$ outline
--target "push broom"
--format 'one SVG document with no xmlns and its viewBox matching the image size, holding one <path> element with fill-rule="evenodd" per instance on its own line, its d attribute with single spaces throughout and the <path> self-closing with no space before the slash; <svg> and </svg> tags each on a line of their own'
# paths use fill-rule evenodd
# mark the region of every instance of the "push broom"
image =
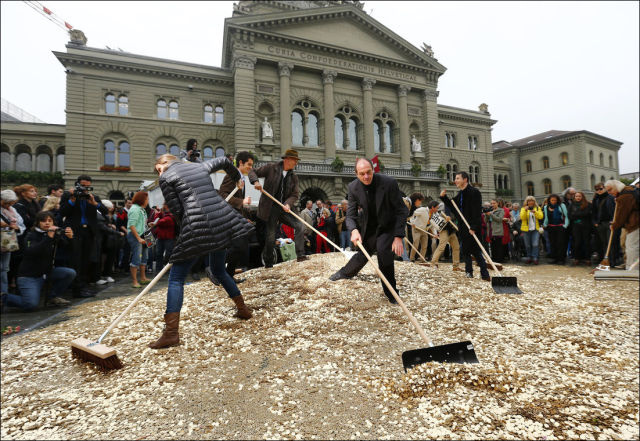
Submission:
<svg viewBox="0 0 640 441">
<path fill-rule="evenodd" d="M 403 364 L 405 371 L 417 365 L 429 362 L 454 363 L 479 363 L 473 345 L 470 341 L 466 341 L 437 346 L 436 347 L 426 334 L 413 315 L 409 311 L 400 297 L 380 270 L 362 244 L 360 240 L 356 244 L 373 267 L 380 278 L 389 290 L 405 314 L 416 329 L 421 337 L 429 347 L 406 351 L 402 355 Z"/>
<path fill-rule="evenodd" d="M 104 333 L 95 341 L 84 338 L 75 339 L 71 343 L 72 356 L 82 361 L 90 362 L 105 370 L 121 369 L 123 366 L 116 353 L 115 349 L 102 344 L 102 341 L 106 336 L 138 302 L 145 294 L 151 290 L 154 286 L 172 266 L 172 263 L 168 263 L 163 268 L 144 289 L 114 321 L 110 325 Z M 228 202 L 238 189 L 237 186 L 224 200 Z"/>
</svg>

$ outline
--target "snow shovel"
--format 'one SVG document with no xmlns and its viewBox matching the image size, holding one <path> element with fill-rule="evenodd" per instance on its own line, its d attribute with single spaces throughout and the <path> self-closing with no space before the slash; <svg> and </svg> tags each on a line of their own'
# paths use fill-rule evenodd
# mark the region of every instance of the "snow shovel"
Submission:
<svg viewBox="0 0 640 441">
<path fill-rule="evenodd" d="M 338 251 L 342 253 L 347 260 L 351 259 L 349 255 L 337 245 L 332 241 L 322 234 L 316 229 L 305 221 L 304 219 L 297 215 L 290 209 L 289 213 L 301 222 L 312 230 L 330 244 Z M 259 190 L 265 195 L 271 199 L 276 203 L 282 208 L 285 208 L 283 204 L 263 189 Z"/>
<path fill-rule="evenodd" d="M 522 292 L 517 285 L 517 277 L 504 277 L 500 272 L 484 248 L 475 234 L 472 234 L 485 258 L 488 260 L 494 270 L 498 273 L 498 277 L 492 277 L 491 279 L 492 287 L 496 293 L 509 294 L 522 294 Z M 451 203 L 458 213 L 460 217 L 464 222 L 468 230 L 471 230 L 470 226 L 458 207 L 456 203 L 452 199 Z"/>
<path fill-rule="evenodd" d="M 470 341 L 466 341 L 438 346 L 434 346 L 431 340 L 425 333 L 415 318 L 409 311 L 402 300 L 375 263 L 362 245 L 361 241 L 357 241 L 356 243 L 383 282 L 392 294 L 402 309 L 418 332 L 420 336 L 430 347 L 406 351 L 402 355 L 402 359 L 405 372 L 409 369 L 417 365 L 429 362 L 452 363 L 480 363 L 475 353 L 473 345 Z"/>
</svg>

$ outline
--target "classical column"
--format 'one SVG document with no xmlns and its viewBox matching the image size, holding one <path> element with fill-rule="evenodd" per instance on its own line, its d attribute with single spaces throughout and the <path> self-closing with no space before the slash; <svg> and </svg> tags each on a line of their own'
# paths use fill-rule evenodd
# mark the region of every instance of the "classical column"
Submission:
<svg viewBox="0 0 640 441">
<path fill-rule="evenodd" d="M 399 85 L 397 90 L 398 94 L 399 114 L 399 128 L 400 130 L 399 135 L 401 163 L 401 168 L 410 168 L 411 166 L 410 157 L 411 153 L 409 135 L 408 108 L 407 107 L 407 94 L 411 87 L 404 85 Z"/>
<path fill-rule="evenodd" d="M 423 135 L 421 141 L 425 155 L 428 170 L 436 170 L 441 163 L 440 149 L 443 145 L 443 141 L 440 136 L 439 129 L 439 121 L 437 107 L 437 99 L 439 92 L 434 89 L 428 89 L 423 92 Z"/>
<path fill-rule="evenodd" d="M 324 101 L 323 108 L 324 128 L 325 150 L 325 158 L 329 161 L 335 158 L 336 152 L 336 148 L 334 126 L 334 116 L 333 107 L 334 97 L 333 86 L 334 80 L 337 75 L 337 71 L 324 70 L 322 75 L 324 88 Z"/>
<path fill-rule="evenodd" d="M 292 140 L 291 117 L 290 94 L 290 79 L 291 71 L 294 67 L 293 63 L 279 62 L 278 64 L 280 80 L 280 137 L 281 153 L 284 154 L 286 150 L 291 148 Z"/>
<path fill-rule="evenodd" d="M 362 81 L 364 107 L 363 112 L 363 124 L 365 156 L 370 159 L 375 155 L 374 150 L 373 116 L 372 89 L 376 81 L 375 79 L 365 78 Z"/>
<path fill-rule="evenodd" d="M 256 126 L 254 104 L 255 85 L 254 76 L 254 68 L 257 61 L 256 57 L 245 55 L 239 55 L 234 58 L 233 69 L 234 67 L 234 133 L 235 151 L 241 151 L 246 150 L 251 151 L 255 151 L 256 137 Z"/>
<path fill-rule="evenodd" d="M 31 166 L 33 172 L 37 171 L 37 156 L 35 153 L 31 155 Z"/>
</svg>

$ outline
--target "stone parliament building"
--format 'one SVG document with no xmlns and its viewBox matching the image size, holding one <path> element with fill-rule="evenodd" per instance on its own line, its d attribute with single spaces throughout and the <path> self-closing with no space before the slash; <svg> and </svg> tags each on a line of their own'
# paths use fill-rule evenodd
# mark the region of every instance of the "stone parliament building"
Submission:
<svg viewBox="0 0 640 441">
<path fill-rule="evenodd" d="M 64 171 L 66 185 L 71 186 L 79 174 L 91 174 L 97 194 L 121 201 L 125 193 L 138 190 L 142 181 L 156 178 L 152 170 L 156 157 L 167 152 L 177 154 L 191 137 L 197 139 L 204 159 L 248 150 L 255 153 L 258 164 L 276 160 L 289 148 L 297 149 L 302 159 L 295 170 L 300 178 L 301 201 L 322 197 L 337 202 L 346 196 L 346 187 L 354 178 L 355 158 L 378 156 L 385 173 L 395 177 L 405 195 L 418 191 L 435 199 L 442 188 L 453 190 L 454 171 L 467 171 L 486 201 L 497 194 L 520 202 L 528 193 L 542 198 L 549 187 L 558 192 L 567 184 L 590 191 L 594 180 L 619 176 L 617 153 L 622 143 L 588 132 L 553 132 L 554 136 L 521 145 L 516 141 L 492 143 L 491 130 L 495 122 L 484 103 L 476 111 L 438 104 L 438 78 L 447 71 L 427 44 L 418 49 L 364 12 L 361 1 L 241 1 L 234 5 L 232 17 L 225 19 L 221 68 L 89 47 L 82 31 L 72 30 L 66 52 L 53 52 L 66 71 L 66 126 L 2 120 L 2 170 Z M 537 165 L 546 149 L 554 149 L 553 167 L 566 167 L 549 177 Z M 592 144 L 597 159 L 588 164 L 585 147 Z M 555 179 L 551 187 L 543 180 Z"/>
</svg>

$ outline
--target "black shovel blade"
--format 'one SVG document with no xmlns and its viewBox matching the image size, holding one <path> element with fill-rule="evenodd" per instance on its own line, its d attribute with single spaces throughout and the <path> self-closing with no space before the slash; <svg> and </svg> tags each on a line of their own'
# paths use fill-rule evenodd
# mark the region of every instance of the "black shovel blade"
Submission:
<svg viewBox="0 0 640 441">
<path fill-rule="evenodd" d="M 469 340 L 463 342 L 455 343 L 427 348 L 416 349 L 403 352 L 402 359 L 405 372 L 410 368 L 420 364 L 429 362 L 452 363 L 480 363 L 475 353 L 473 345 Z"/>
<path fill-rule="evenodd" d="M 522 291 L 518 288 L 517 283 L 517 277 L 492 277 L 491 279 L 492 287 L 496 293 L 509 294 L 522 294 Z"/>
</svg>

